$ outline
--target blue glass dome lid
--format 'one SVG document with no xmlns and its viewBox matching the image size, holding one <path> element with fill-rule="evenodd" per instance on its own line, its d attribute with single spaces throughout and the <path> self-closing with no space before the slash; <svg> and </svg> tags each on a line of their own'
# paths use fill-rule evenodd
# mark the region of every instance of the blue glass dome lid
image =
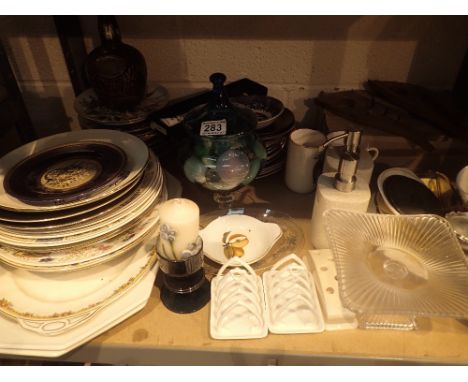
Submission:
<svg viewBox="0 0 468 382">
<path fill-rule="evenodd" d="M 189 112 L 184 119 L 184 125 L 189 134 L 199 137 L 208 137 L 221 139 L 224 137 L 247 133 L 255 131 L 257 124 L 257 119 L 254 112 L 246 107 L 231 103 L 224 89 L 224 84 L 226 80 L 226 76 L 222 73 L 213 73 L 209 78 L 213 86 L 211 100 L 206 104 L 198 106 Z"/>
</svg>

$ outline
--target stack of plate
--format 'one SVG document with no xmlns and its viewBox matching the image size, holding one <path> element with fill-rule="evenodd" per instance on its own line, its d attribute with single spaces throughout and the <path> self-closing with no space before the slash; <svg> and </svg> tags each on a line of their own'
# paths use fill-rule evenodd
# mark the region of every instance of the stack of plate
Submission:
<svg viewBox="0 0 468 382">
<path fill-rule="evenodd" d="M 288 137 L 294 127 L 295 121 L 293 113 L 288 109 L 286 109 L 281 101 L 273 97 L 262 95 L 246 95 L 248 96 L 233 97 L 229 100 L 234 104 L 240 105 L 248 108 L 255 113 L 257 120 L 256 134 L 265 147 L 267 153 L 267 157 L 263 166 L 256 177 L 257 179 L 266 177 L 282 170 L 285 164 L 286 158 L 286 149 Z"/>
<path fill-rule="evenodd" d="M 265 163 L 256 178 L 263 178 L 281 171 L 284 167 L 286 159 L 286 155 L 287 143 L 289 135 L 293 129 L 295 124 L 295 119 L 293 114 L 289 109 L 285 109 L 271 124 L 257 128 L 256 132 L 259 138 L 262 142 L 267 152 L 267 157 Z"/>
<path fill-rule="evenodd" d="M 156 258 L 153 248 L 159 219 L 157 205 L 168 198 L 163 172 L 158 160 L 141 140 L 129 134 L 110 130 L 86 130 L 60 134 L 34 141 L 11 152 L 0 160 L 0 314 L 0 328 L 6 324 L 5 318 L 15 320 L 22 328 L 35 332 L 24 334 L 31 344 L 35 343 L 34 336 L 64 336 L 80 324 L 80 336 L 72 336 L 74 345 L 101 332 L 96 328 L 107 328 L 111 322 L 115 325 L 137 309 L 141 309 L 149 297 L 156 272 L 154 265 Z M 138 305 L 122 305 L 119 314 L 111 316 L 100 311 L 108 305 L 119 304 L 124 294 L 141 282 L 147 285 L 134 298 Z M 8 349 L 22 349 L 0 341 L 0 353 Z M 43 348 L 43 352 L 59 350 Z"/>
<path fill-rule="evenodd" d="M 131 110 L 120 111 L 111 109 L 101 104 L 96 94 L 93 89 L 88 89 L 81 93 L 75 100 L 74 107 L 78 115 L 80 126 L 84 129 L 110 129 L 117 130 L 135 135 L 146 143 L 151 148 L 159 143 L 157 138 L 158 134 L 156 130 L 152 128 L 147 118 L 149 114 L 165 106 L 168 101 L 168 94 L 166 89 L 159 85 L 151 84 L 147 87 L 150 89 L 147 93 L 143 101 Z"/>
</svg>

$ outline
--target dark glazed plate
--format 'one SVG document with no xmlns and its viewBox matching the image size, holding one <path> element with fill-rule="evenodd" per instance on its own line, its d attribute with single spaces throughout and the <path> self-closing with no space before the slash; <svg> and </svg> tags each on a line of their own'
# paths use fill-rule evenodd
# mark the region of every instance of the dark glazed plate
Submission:
<svg viewBox="0 0 468 382">
<path fill-rule="evenodd" d="M 75 143 L 58 146 L 24 159 L 11 168 L 4 178 L 4 187 L 7 193 L 25 203 L 42 206 L 50 206 L 85 199 L 102 191 L 122 178 L 124 167 L 127 161 L 127 156 L 123 150 L 112 144 L 101 142 L 92 142 L 88 141 L 84 143 Z"/>
<path fill-rule="evenodd" d="M 240 104 L 252 110 L 256 114 L 257 120 L 257 129 L 261 129 L 271 124 L 282 114 L 284 110 L 284 106 L 282 102 L 275 98 L 267 96 L 255 95 L 251 95 L 247 96 L 237 97 L 231 98 L 231 102 Z"/>
</svg>

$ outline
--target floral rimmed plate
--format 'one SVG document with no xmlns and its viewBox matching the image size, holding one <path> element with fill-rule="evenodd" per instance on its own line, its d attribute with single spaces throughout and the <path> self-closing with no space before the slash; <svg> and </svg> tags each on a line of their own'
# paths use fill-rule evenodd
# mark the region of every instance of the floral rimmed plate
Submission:
<svg viewBox="0 0 468 382">
<path fill-rule="evenodd" d="M 5 246 L 0 246 L 0 260 L 13 267 L 38 272 L 57 272 L 74 271 L 80 269 L 88 268 L 111 260 L 126 253 L 129 250 L 140 243 L 146 237 L 157 229 L 159 222 L 159 214 L 156 208 L 140 222 L 120 235 L 82 247 L 69 249 L 61 251 L 37 254 L 37 252 L 16 250 Z M 161 202 L 167 199 L 167 192 L 164 186 Z"/>
<path fill-rule="evenodd" d="M 157 193 L 141 206 L 125 214 L 120 215 L 117 219 L 109 223 L 104 223 L 91 230 L 80 233 L 66 233 L 58 236 L 52 235 L 25 235 L 21 236 L 17 235 L 9 235 L 4 232 L 0 232 L 0 245 L 5 245 L 20 250 L 35 251 L 39 254 L 44 252 L 55 251 L 63 251 L 90 244 L 97 241 L 108 240 L 118 235 L 123 234 L 131 227 L 138 223 L 137 221 L 145 218 L 156 206 L 159 202 Z"/>
<path fill-rule="evenodd" d="M 79 227 L 73 227 L 71 231 L 61 232 L 52 230 L 48 232 L 30 233 L 25 234 L 20 232 L 11 233 L 0 228 L 0 243 L 20 250 L 22 249 L 40 252 L 44 252 L 62 250 L 66 250 L 72 246 L 82 245 L 107 238 L 113 237 L 123 232 L 134 224 L 140 219 L 144 219 L 155 207 L 160 201 L 162 184 L 157 188 L 150 188 L 148 194 L 143 198 L 139 199 L 136 194 L 133 200 L 138 203 L 132 205 L 131 209 L 122 208 L 121 211 L 117 210 L 110 219 L 97 219 L 96 223 L 90 228 L 79 229 Z"/>
<path fill-rule="evenodd" d="M 145 143 L 133 135 L 111 130 L 102 129 L 100 130 L 87 130 L 73 131 L 57 134 L 34 141 L 24 145 L 10 152 L 0 159 L 0 208 L 17 212 L 40 212 L 64 210 L 75 207 L 82 206 L 104 199 L 120 191 L 141 175 L 145 167 L 149 157 L 149 150 Z M 112 144 L 120 148 L 125 154 L 127 159 L 123 169 L 122 177 L 107 187 L 103 191 L 86 198 L 59 204 L 39 206 L 29 204 L 7 193 L 4 186 L 4 178 L 14 166 L 29 156 L 63 145 L 76 142 L 100 142 Z"/>
<path fill-rule="evenodd" d="M 269 269 L 279 260 L 284 256 L 294 252 L 300 252 L 304 243 L 304 238 L 301 229 L 290 216 L 284 213 L 267 208 L 253 207 L 245 207 L 223 210 L 217 210 L 204 214 L 200 216 L 200 224 L 202 229 L 200 236 L 209 224 L 219 218 L 235 215 L 247 217 L 253 218 L 261 223 L 273 224 L 269 227 L 279 226 L 280 232 L 279 237 L 273 237 L 273 242 L 264 256 L 253 260 L 251 263 L 252 268 L 260 274 L 264 271 Z M 234 249 L 240 245 L 231 245 L 236 242 L 242 246 L 244 244 L 239 236 L 233 236 L 241 232 L 232 232 L 227 235 L 223 235 L 231 230 L 219 228 L 220 237 L 216 239 L 214 246 L 218 254 L 221 246 L 223 252 L 223 256 L 231 256 L 231 251 L 226 255 L 223 250 L 230 247 Z M 207 245 L 204 238 L 203 240 L 203 249 L 205 253 L 204 268 L 209 278 L 213 276 L 220 270 L 221 264 L 226 261 L 220 256 L 218 261 L 213 260 L 208 253 Z M 240 248 L 247 249 L 247 245 Z M 245 260 L 244 256 L 240 257 Z M 250 234 L 247 230 L 246 234 Z M 222 242 L 227 240 L 227 243 Z"/>
<path fill-rule="evenodd" d="M 156 262 L 157 257 L 154 250 L 155 234 L 125 255 L 107 264 L 85 270 L 81 270 L 71 273 L 57 273 L 44 278 L 42 274 L 12 268 L 7 265 L 0 264 L 0 313 L 20 321 L 24 328 L 36 331 L 34 323 L 39 323 L 41 327 L 41 334 L 50 335 L 58 334 L 80 323 L 80 317 L 84 320 L 102 308 L 113 302 L 129 290 L 145 276 Z"/>
</svg>

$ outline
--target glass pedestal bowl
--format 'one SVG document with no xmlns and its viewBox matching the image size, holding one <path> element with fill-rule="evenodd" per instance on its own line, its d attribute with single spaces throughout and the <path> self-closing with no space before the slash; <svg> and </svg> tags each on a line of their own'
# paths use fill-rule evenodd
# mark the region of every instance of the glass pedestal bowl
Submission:
<svg viewBox="0 0 468 382">
<path fill-rule="evenodd" d="M 184 118 L 184 126 L 191 142 L 189 153 L 185 155 L 184 170 L 186 176 L 190 181 L 214 192 L 214 198 L 221 208 L 229 208 L 235 198 L 232 192 L 251 182 L 259 172 L 262 162 L 267 156 L 266 150 L 256 137 L 255 132 L 257 124 L 257 119 L 254 112 L 246 107 L 232 104 L 224 91 L 225 74 L 215 73 L 210 76 L 213 87 L 210 100 L 207 104 L 199 106 L 190 111 Z"/>
</svg>

